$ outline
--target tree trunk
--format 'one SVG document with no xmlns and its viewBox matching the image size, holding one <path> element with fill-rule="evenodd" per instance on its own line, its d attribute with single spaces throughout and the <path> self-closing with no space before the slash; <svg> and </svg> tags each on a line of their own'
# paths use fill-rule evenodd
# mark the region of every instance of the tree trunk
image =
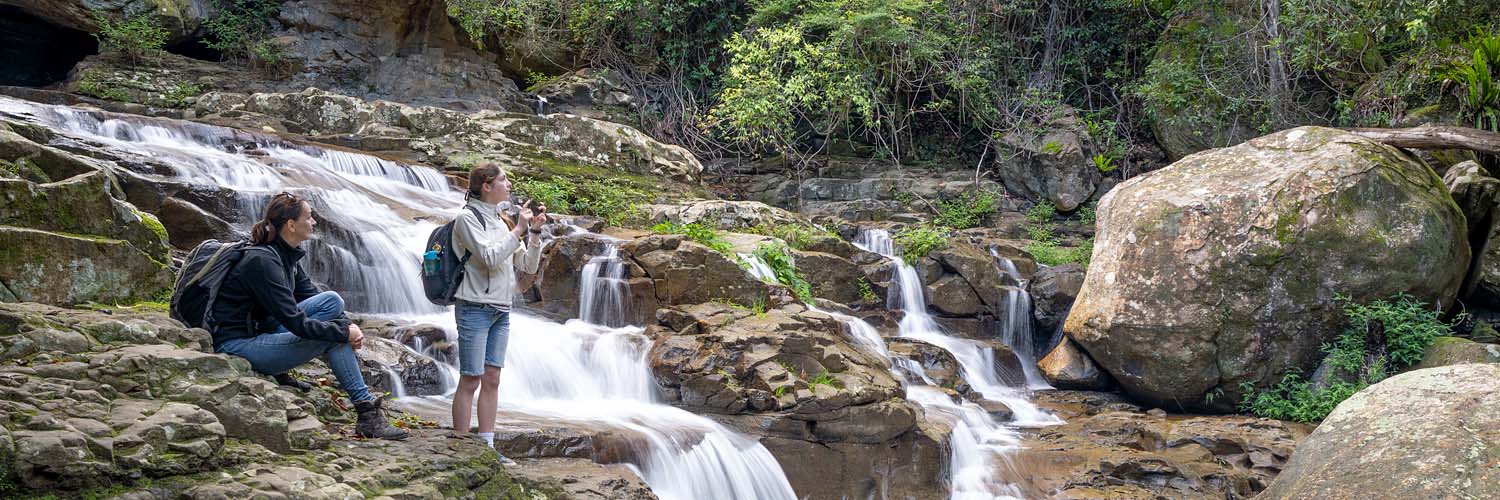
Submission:
<svg viewBox="0 0 1500 500">
<path fill-rule="evenodd" d="M 1465 127 L 1449 126 L 1425 126 L 1402 129 L 1367 128 L 1348 128 L 1344 130 L 1391 146 L 1414 149 L 1466 149 L 1481 153 L 1500 155 L 1500 133 Z"/>
</svg>

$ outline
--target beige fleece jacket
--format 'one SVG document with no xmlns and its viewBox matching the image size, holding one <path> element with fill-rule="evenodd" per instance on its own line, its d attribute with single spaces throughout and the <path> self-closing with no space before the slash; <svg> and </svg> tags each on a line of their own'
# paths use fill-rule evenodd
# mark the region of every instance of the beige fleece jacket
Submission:
<svg viewBox="0 0 1500 500">
<path fill-rule="evenodd" d="M 468 202 L 468 206 L 474 206 L 485 219 L 485 227 L 481 227 L 473 212 L 466 208 L 460 211 L 453 230 L 453 246 L 458 256 L 462 257 L 466 251 L 472 253 L 465 267 L 465 277 L 454 297 L 460 300 L 509 308 L 516 293 L 516 268 L 527 273 L 537 273 L 541 255 L 540 244 L 528 245 L 515 237 L 497 213 L 497 206 L 474 199 Z"/>
</svg>

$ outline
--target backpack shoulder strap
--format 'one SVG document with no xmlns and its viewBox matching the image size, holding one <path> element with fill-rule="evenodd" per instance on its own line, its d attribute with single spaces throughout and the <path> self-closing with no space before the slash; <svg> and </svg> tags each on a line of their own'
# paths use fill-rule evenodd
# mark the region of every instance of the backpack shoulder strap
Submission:
<svg viewBox="0 0 1500 500">
<path fill-rule="evenodd" d="M 485 220 L 479 210 L 479 209 L 471 205 L 466 204 L 465 207 L 472 213 L 473 213 L 481 226 L 482 229 L 487 229 L 487 224 Z"/>
</svg>

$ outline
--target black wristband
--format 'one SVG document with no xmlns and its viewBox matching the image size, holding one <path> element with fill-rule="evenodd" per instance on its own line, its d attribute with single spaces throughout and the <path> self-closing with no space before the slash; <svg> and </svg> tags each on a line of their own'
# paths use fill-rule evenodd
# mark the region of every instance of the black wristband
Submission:
<svg viewBox="0 0 1500 500">
<path fill-rule="evenodd" d="M 539 234 L 542 232 L 541 229 L 537 228 L 530 228 L 529 231 L 532 234 Z"/>
</svg>

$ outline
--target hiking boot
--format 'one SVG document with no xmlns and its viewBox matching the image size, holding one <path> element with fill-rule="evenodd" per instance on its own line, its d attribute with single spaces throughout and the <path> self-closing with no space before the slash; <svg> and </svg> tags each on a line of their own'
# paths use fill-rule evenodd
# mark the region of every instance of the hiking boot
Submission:
<svg viewBox="0 0 1500 500">
<path fill-rule="evenodd" d="M 289 373 L 283 373 L 281 374 L 274 375 L 274 379 L 279 385 L 289 387 L 303 393 L 310 391 L 313 387 L 312 385 L 297 379 Z"/>
<path fill-rule="evenodd" d="M 377 399 L 369 401 L 354 403 L 357 413 L 356 434 L 361 437 L 394 440 L 402 440 L 408 437 L 408 431 L 392 426 L 386 419 L 381 408 L 381 400 Z"/>
</svg>

